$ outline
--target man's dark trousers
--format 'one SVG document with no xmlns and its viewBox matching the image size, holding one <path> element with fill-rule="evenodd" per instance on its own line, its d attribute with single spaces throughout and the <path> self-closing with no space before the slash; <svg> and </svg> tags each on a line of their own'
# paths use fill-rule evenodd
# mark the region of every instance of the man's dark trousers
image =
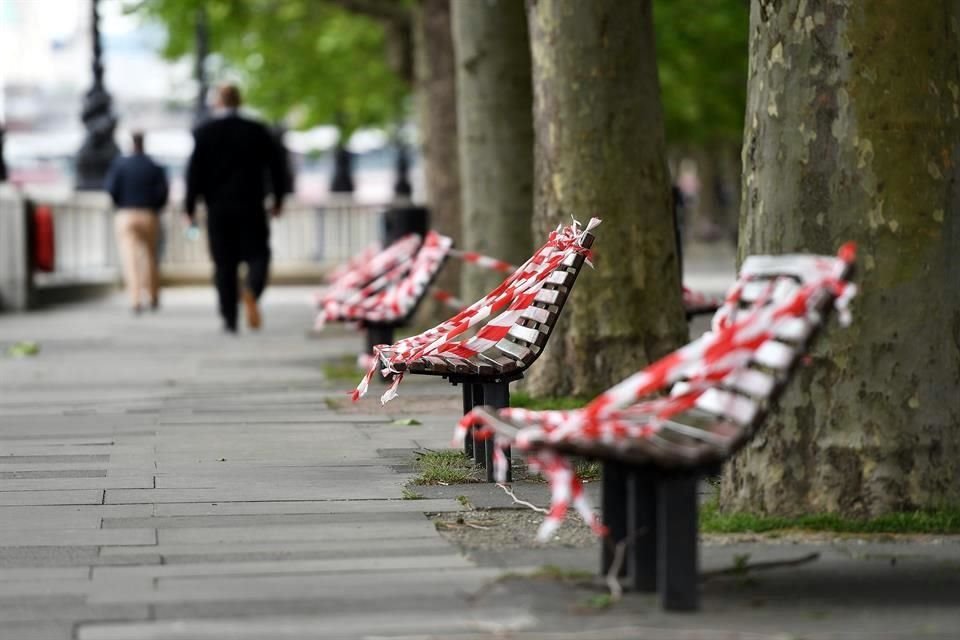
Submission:
<svg viewBox="0 0 960 640">
<path fill-rule="evenodd" d="M 235 331 L 237 326 L 239 294 L 238 289 L 238 271 L 240 263 L 246 263 L 247 270 L 245 286 L 258 300 L 267 285 L 271 255 L 269 244 L 269 228 L 265 211 L 235 207 L 218 207 L 211 210 L 208 221 L 208 232 L 211 255 L 215 264 L 214 282 L 218 293 L 220 313 L 228 330 Z"/>
</svg>

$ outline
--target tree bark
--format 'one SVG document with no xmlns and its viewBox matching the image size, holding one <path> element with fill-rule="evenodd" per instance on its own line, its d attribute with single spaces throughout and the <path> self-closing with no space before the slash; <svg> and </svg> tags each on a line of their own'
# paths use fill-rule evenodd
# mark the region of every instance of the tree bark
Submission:
<svg viewBox="0 0 960 640">
<path fill-rule="evenodd" d="M 453 0 L 453 30 L 457 64 L 457 96 L 462 212 L 464 248 L 520 265 L 530 256 L 533 246 L 530 228 L 533 203 L 533 127 L 530 55 L 526 15 L 523 3 L 516 0 Z M 461 290 L 464 301 L 477 300 L 502 281 L 504 275 L 467 266 L 461 272 Z"/>
<path fill-rule="evenodd" d="M 814 352 L 814 365 L 801 371 L 764 429 L 727 469 L 721 487 L 722 508 L 785 515 L 830 511 L 855 517 L 960 503 L 960 221 L 958 191 L 960 159 L 960 69 L 957 46 L 960 5 L 941 1 L 919 7 L 899 0 L 805 2 L 793 0 L 774 3 L 754 0 L 751 13 L 750 71 L 744 145 L 743 205 L 740 228 L 740 255 L 797 251 L 833 253 L 844 240 L 857 240 L 861 294 L 854 302 L 854 324 L 847 330 L 834 329 Z"/>
<path fill-rule="evenodd" d="M 594 394 L 681 345 L 687 334 L 682 304 L 673 226 L 650 1 L 593 0 L 585 3 L 566 0 L 528 0 L 528 14 L 533 63 L 535 154 L 535 189 L 534 238 L 541 239 L 559 223 L 568 224 L 572 216 L 584 222 L 593 215 L 604 219 L 598 230 L 596 270 L 585 269 L 541 358 L 529 372 L 529 389 L 536 394 Z"/>
<path fill-rule="evenodd" d="M 451 27 L 450 0 L 420 0 L 415 8 L 415 58 L 417 74 L 417 94 L 420 117 L 421 146 L 424 162 L 427 202 L 431 212 L 431 226 L 439 232 L 453 238 L 457 246 L 461 245 L 460 185 L 458 165 L 455 67 Z M 436 286 L 457 293 L 459 285 L 459 263 L 450 260 L 442 270 Z M 437 310 L 433 304 L 426 304 L 434 320 L 449 316 L 449 312 Z"/>
</svg>

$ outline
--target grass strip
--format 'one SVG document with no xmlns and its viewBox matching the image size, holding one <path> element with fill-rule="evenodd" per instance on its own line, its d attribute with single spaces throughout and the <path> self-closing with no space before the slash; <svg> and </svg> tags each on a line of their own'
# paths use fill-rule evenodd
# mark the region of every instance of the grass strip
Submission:
<svg viewBox="0 0 960 640">
<path fill-rule="evenodd" d="M 460 484 L 476 482 L 474 475 L 475 468 L 472 461 L 461 451 L 455 450 L 445 450 L 443 451 L 430 451 L 420 454 L 415 461 L 414 465 L 419 474 L 411 482 L 415 485 Z"/>
<path fill-rule="evenodd" d="M 894 513 L 867 519 L 852 519 L 833 514 L 813 514 L 789 518 L 785 517 L 763 516 L 746 513 L 721 513 L 716 502 L 712 501 L 700 507 L 700 531 L 704 533 L 760 533 L 790 530 L 841 533 L 903 534 L 960 534 L 960 509 L 956 508 Z"/>
</svg>

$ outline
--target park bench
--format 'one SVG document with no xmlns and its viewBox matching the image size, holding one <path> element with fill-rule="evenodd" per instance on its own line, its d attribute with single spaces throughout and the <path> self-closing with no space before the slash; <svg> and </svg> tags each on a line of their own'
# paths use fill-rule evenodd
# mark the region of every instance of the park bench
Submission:
<svg viewBox="0 0 960 640">
<path fill-rule="evenodd" d="M 384 404 L 396 395 L 396 389 L 406 373 L 439 376 L 462 388 L 464 414 L 481 404 L 502 407 L 509 407 L 509 383 L 520 379 L 542 352 L 583 265 L 587 263 L 594 238 L 592 230 L 600 221 L 593 218 L 584 230 L 576 223 L 557 229 L 540 249 L 488 295 L 432 329 L 394 344 L 377 346 L 375 350 L 377 358 L 354 393 L 354 400 L 364 395 L 375 371 L 382 366 L 393 378 L 393 384 L 383 396 Z M 475 447 L 468 441 L 465 445 L 466 452 L 487 468 L 488 479 L 492 480 L 494 450 L 481 445 Z"/>
<path fill-rule="evenodd" d="M 373 345 L 392 342 L 395 329 L 404 326 L 413 315 L 440 271 L 451 250 L 453 240 L 430 230 L 423 236 L 410 233 L 380 252 L 373 247 L 366 250 L 345 267 L 338 270 L 328 288 L 317 300 L 319 311 L 315 327 L 320 330 L 329 322 L 353 322 L 366 329 L 368 353 L 372 353 Z"/>
<path fill-rule="evenodd" d="M 626 545 L 625 570 L 635 590 L 658 591 L 665 610 L 698 609 L 697 536 L 698 479 L 716 473 L 721 465 L 755 435 L 770 417 L 770 410 L 832 308 L 840 310 L 842 324 L 849 323 L 848 303 L 856 288 L 850 281 L 855 251 L 853 244 L 843 246 L 837 258 L 806 255 L 750 257 L 744 263 L 741 275 L 714 317 L 711 331 L 606 391 L 582 409 L 570 411 L 534 411 L 478 407 L 462 419 L 457 432 L 460 438 L 472 429 L 476 438 L 492 440 L 496 449 L 513 447 L 527 455 L 528 464 L 545 475 L 552 487 L 552 505 L 539 534 L 547 539 L 563 520 L 570 504 L 606 541 L 600 567 L 610 572 L 616 544 Z M 602 518 L 598 519 L 587 501 L 568 456 L 582 456 L 603 461 Z M 507 476 L 502 456 L 498 456 L 497 476 L 503 482 Z"/>
</svg>

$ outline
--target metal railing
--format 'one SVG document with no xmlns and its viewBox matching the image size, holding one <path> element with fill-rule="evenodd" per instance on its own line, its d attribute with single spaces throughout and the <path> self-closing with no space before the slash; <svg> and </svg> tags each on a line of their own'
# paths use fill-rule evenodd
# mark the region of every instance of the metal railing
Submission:
<svg viewBox="0 0 960 640">
<path fill-rule="evenodd" d="M 48 208 L 53 221 L 54 257 L 53 272 L 34 272 L 34 284 L 39 287 L 74 282 L 111 282 L 118 278 L 118 257 L 114 234 L 113 218 L 108 197 L 104 193 L 78 193 L 59 201 L 34 200 L 34 212 L 43 207 Z"/>
<path fill-rule="evenodd" d="M 286 207 L 282 216 L 271 221 L 271 243 L 274 271 L 281 273 L 300 271 L 306 273 L 324 271 L 356 254 L 364 247 L 378 240 L 381 234 L 381 214 L 386 205 L 332 204 L 316 208 L 293 202 Z M 204 212 L 199 212 L 200 232 L 193 240 L 187 237 L 182 206 L 169 207 L 162 219 L 163 231 L 162 268 L 171 273 L 181 273 L 211 268 L 207 245 L 206 227 L 203 223 Z"/>
<path fill-rule="evenodd" d="M 348 202 L 313 207 L 292 200 L 285 208 L 282 216 L 271 221 L 272 271 L 279 276 L 316 277 L 333 266 L 344 261 L 381 237 L 381 214 L 387 205 L 361 205 Z M 36 273 L 35 282 L 38 286 L 75 280 L 115 281 L 119 276 L 119 261 L 113 225 L 114 210 L 106 193 L 78 193 L 59 199 L 33 197 L 34 207 L 47 207 L 53 219 L 55 256 L 53 272 Z M 203 276 L 212 271 L 202 208 L 199 214 L 199 235 L 188 237 L 182 204 L 168 206 L 162 217 L 161 269 L 166 277 Z"/>
</svg>

